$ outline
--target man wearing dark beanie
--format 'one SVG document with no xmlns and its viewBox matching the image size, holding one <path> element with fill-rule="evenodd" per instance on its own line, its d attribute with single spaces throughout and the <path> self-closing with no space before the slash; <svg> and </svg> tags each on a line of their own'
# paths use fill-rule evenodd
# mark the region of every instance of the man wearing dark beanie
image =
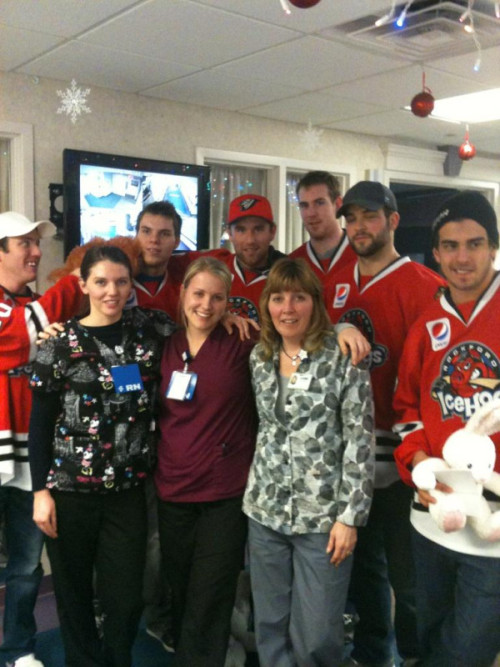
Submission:
<svg viewBox="0 0 500 667">
<path fill-rule="evenodd" d="M 478 408 L 500 397 L 500 275 L 493 266 L 499 239 L 496 215 L 490 203 L 479 192 L 467 191 L 455 195 L 442 206 L 433 224 L 433 253 L 449 286 L 437 302 L 430 306 L 410 329 L 401 360 L 394 407 L 400 415 L 397 427 L 404 439 L 395 454 L 400 476 L 411 486 L 413 468 L 429 457 L 442 457 L 443 445 L 450 435 L 463 427 Z M 413 529 L 413 550 L 417 577 L 416 586 L 417 617 L 422 660 L 418 664 L 424 667 L 457 666 L 491 667 L 500 649 L 500 522 L 487 540 L 474 532 L 464 513 L 457 510 L 447 517 L 447 532 L 440 530 L 428 511 L 429 504 L 437 502 L 429 490 L 418 489 L 410 516 Z M 492 512 L 500 511 L 500 496 L 489 491 L 484 494 Z M 495 470 L 500 473 L 500 433 L 491 436 L 496 448 Z M 446 493 L 451 488 L 438 483 L 435 488 Z"/>
<path fill-rule="evenodd" d="M 438 233 L 445 223 L 451 221 L 459 221 L 467 219 L 471 219 L 475 221 L 485 229 L 491 245 L 495 248 L 499 248 L 499 234 L 496 215 L 491 205 L 483 195 L 476 191 L 467 190 L 459 193 L 446 200 L 442 206 L 433 224 L 432 231 L 432 244 L 435 249 L 438 244 Z"/>
</svg>

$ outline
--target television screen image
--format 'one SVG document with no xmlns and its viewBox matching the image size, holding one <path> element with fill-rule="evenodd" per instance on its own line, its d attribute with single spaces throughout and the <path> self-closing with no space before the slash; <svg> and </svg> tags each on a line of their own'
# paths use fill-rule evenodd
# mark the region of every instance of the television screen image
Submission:
<svg viewBox="0 0 500 667">
<path fill-rule="evenodd" d="M 117 235 L 135 236 L 137 216 L 144 207 L 154 201 L 168 201 L 173 204 L 182 219 L 181 238 L 178 251 L 195 250 L 205 247 L 208 240 L 209 182 L 209 167 L 85 152 L 65 149 L 64 156 L 65 255 L 75 246 L 86 243 L 95 236 L 110 239 Z"/>
</svg>

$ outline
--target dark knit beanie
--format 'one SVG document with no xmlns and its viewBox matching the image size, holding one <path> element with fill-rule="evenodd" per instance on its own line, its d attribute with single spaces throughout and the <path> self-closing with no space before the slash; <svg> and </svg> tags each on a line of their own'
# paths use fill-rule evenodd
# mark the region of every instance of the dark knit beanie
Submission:
<svg viewBox="0 0 500 667">
<path fill-rule="evenodd" d="M 438 233 L 440 228 L 449 221 L 456 222 L 466 219 L 472 219 L 480 225 L 486 230 L 490 244 L 496 248 L 499 248 L 499 233 L 497 225 L 497 218 L 494 209 L 485 197 L 480 192 L 467 190 L 459 193 L 446 200 L 441 207 L 433 223 L 432 230 L 432 243 L 433 247 L 438 247 Z"/>
</svg>

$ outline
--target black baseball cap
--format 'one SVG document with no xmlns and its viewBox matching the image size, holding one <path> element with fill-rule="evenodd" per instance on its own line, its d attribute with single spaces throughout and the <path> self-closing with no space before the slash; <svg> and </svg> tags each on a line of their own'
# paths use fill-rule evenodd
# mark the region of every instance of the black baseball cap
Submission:
<svg viewBox="0 0 500 667">
<path fill-rule="evenodd" d="M 381 183 L 373 181 L 360 181 L 348 190 L 343 197 L 343 205 L 336 211 L 336 217 L 338 218 L 346 214 L 348 207 L 352 204 L 360 206 L 371 211 L 375 211 L 381 208 L 388 208 L 394 211 L 398 210 L 396 199 L 392 191 Z"/>
</svg>

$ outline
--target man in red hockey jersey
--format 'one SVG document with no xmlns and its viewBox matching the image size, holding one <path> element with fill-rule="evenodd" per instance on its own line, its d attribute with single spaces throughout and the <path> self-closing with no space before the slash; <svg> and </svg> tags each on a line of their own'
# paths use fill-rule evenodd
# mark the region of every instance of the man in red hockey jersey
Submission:
<svg viewBox="0 0 500 667">
<path fill-rule="evenodd" d="M 136 235 L 141 247 L 142 253 L 140 272 L 134 280 L 134 290 L 130 305 L 138 305 L 142 307 L 164 310 L 176 321 L 180 290 L 186 268 L 193 258 L 189 252 L 178 255 L 173 254 L 180 241 L 182 219 L 172 204 L 166 201 L 158 201 L 150 204 L 143 209 L 138 217 L 136 231 Z"/>
<path fill-rule="evenodd" d="M 273 263 L 285 255 L 271 245 L 276 233 L 276 228 L 270 203 L 267 198 L 256 194 L 245 194 L 234 199 L 230 202 L 227 224 L 227 229 L 236 254 L 229 257 L 220 257 L 228 266 L 233 275 L 233 279 L 229 302 L 229 308 L 234 314 L 259 321 L 258 311 L 259 301 L 270 269 Z"/>
<path fill-rule="evenodd" d="M 404 440 L 396 450 L 396 459 L 402 479 L 411 486 L 411 471 L 419 463 L 430 457 L 442 457 L 443 445 L 450 434 L 463 427 L 479 407 L 500 396 L 500 276 L 494 268 L 494 259 L 500 242 L 495 212 L 482 194 L 465 190 L 443 203 L 433 227 L 433 254 L 450 286 L 438 300 L 429 307 L 411 328 L 402 355 L 394 404 L 399 415 L 397 428 Z M 447 666 L 491 667 L 500 648 L 500 541 L 486 541 L 478 537 L 469 525 L 456 531 L 442 532 L 427 511 L 429 503 L 435 502 L 430 491 L 418 490 L 411 512 L 413 548 L 416 569 L 417 619 L 422 651 L 422 667 Z M 500 472 L 500 433 L 492 436 L 496 449 L 495 471 Z M 492 510 L 500 510 L 500 496 L 487 491 L 486 496 Z M 441 491 L 451 490 L 437 483 Z"/>
<path fill-rule="evenodd" d="M 305 259 L 319 278 L 325 287 L 333 283 L 336 272 L 356 259 L 355 255 L 337 218 L 337 210 L 342 204 L 339 180 L 327 171 L 311 171 L 304 175 L 297 184 L 296 192 L 300 213 L 306 230 L 311 239 L 291 253 L 291 257 Z"/>
<path fill-rule="evenodd" d="M 358 542 L 355 550 L 349 598 L 354 604 L 360 620 L 355 629 L 352 655 L 348 665 L 392 666 L 393 625 L 391 618 L 391 585 L 395 593 L 396 609 L 394 628 L 399 655 L 408 660 L 418 656 L 409 519 L 411 492 L 399 479 L 393 456 L 394 449 L 400 440 L 391 432 L 395 421 L 392 403 L 398 366 L 408 328 L 432 300 L 443 281 L 438 275 L 425 267 L 399 255 L 394 246 L 394 232 L 400 222 L 396 199 L 390 189 L 377 182 L 361 181 L 347 191 L 337 215 L 345 215 L 347 236 L 358 261 L 335 273 L 335 284 L 326 289 L 325 296 L 328 312 L 333 322 L 349 322 L 358 326 L 371 343 L 370 370 L 374 395 L 376 438 L 376 467 L 374 496 L 367 526 L 358 530 Z"/>
<path fill-rule="evenodd" d="M 32 222 L 19 213 L 7 212 L 0 214 L 0 510 L 4 519 L 8 556 L 5 585 L 5 607 L 3 623 L 3 642 L 0 648 L 0 657 L 9 665 L 28 667 L 44 667 L 34 656 L 36 626 L 33 612 L 43 571 L 40 564 L 43 536 L 32 520 L 33 498 L 26 443 L 28 432 L 31 402 L 31 392 L 28 386 L 30 371 L 28 364 L 35 356 L 37 332 L 52 321 L 68 319 L 78 309 L 82 295 L 76 276 L 66 276 L 41 297 L 31 291 L 28 284 L 36 279 L 41 254 L 40 239 L 55 234 L 56 228 L 51 222 Z"/>
<path fill-rule="evenodd" d="M 138 305 L 142 307 L 162 310 L 170 315 L 172 319 L 177 320 L 180 291 L 185 272 L 189 264 L 202 254 L 198 251 L 192 251 L 175 254 L 173 253 L 180 243 L 182 219 L 172 204 L 167 201 L 156 201 L 146 206 L 137 217 L 136 236 L 141 246 L 142 254 L 139 274 L 134 278 L 134 289 L 128 305 Z M 231 257 L 231 253 L 224 249 L 207 251 L 211 255 L 223 260 Z"/>
</svg>

